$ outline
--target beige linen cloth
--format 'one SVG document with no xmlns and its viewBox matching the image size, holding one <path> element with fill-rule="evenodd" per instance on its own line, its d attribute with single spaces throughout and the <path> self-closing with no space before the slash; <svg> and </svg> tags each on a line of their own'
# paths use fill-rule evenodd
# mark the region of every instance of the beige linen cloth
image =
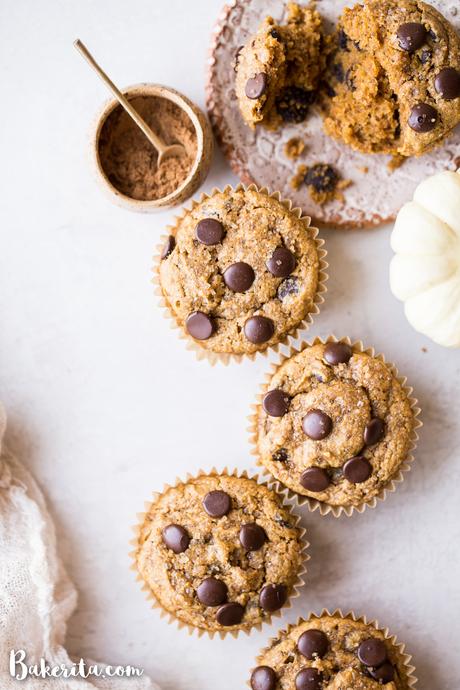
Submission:
<svg viewBox="0 0 460 690">
<path fill-rule="evenodd" d="M 26 649 L 27 655 L 26 663 L 36 663 L 43 657 L 50 666 L 59 665 L 72 666 L 72 662 L 64 646 L 67 623 L 77 604 L 77 592 L 67 574 L 57 553 L 55 529 L 41 492 L 31 475 L 2 445 L 6 424 L 6 414 L 0 402 L 0 690 L 160 690 L 148 677 L 134 678 L 115 678 L 59 679 L 55 678 L 19 680 L 12 679 L 9 672 L 10 650 Z M 98 661 L 99 666 L 102 670 L 105 665 Z M 97 662 L 86 660 L 89 665 Z"/>
</svg>

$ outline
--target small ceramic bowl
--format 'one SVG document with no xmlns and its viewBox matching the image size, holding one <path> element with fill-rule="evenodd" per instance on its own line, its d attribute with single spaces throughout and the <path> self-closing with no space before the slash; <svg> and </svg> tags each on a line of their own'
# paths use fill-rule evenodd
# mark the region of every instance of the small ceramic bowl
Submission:
<svg viewBox="0 0 460 690">
<path fill-rule="evenodd" d="M 195 128 L 197 139 L 197 151 L 195 160 L 187 177 L 175 190 L 166 196 L 153 200 L 143 200 L 135 199 L 125 194 L 115 187 L 107 176 L 103 168 L 100 155 L 100 138 L 103 127 L 107 119 L 116 108 L 121 107 L 115 99 L 107 102 L 97 117 L 91 141 L 92 156 L 96 169 L 97 177 L 104 191 L 109 194 L 113 201 L 119 205 L 131 210 L 139 212 L 153 212 L 174 207 L 182 203 L 192 196 L 208 175 L 212 159 L 213 149 L 213 137 L 210 125 L 206 117 L 200 109 L 184 95 L 172 88 L 156 84 L 144 84 L 127 87 L 122 93 L 130 100 L 138 97 L 147 96 L 167 99 L 181 108 L 187 115 Z"/>
</svg>

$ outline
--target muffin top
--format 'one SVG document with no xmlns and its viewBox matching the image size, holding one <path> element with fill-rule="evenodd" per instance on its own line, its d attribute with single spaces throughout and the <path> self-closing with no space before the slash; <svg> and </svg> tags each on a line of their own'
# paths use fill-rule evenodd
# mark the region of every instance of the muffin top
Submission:
<svg viewBox="0 0 460 690">
<path fill-rule="evenodd" d="M 367 0 L 364 4 L 345 9 L 340 21 L 337 37 L 337 51 L 331 62 L 326 80 L 333 97 L 325 99 L 326 118 L 325 127 L 326 132 L 364 153 L 380 152 L 403 156 L 420 155 L 439 145 L 460 121 L 460 40 L 451 24 L 431 5 L 415 0 Z"/>
<path fill-rule="evenodd" d="M 320 263 L 314 231 L 308 227 L 308 223 L 289 210 L 277 199 L 252 189 L 233 191 L 229 189 L 215 194 L 198 204 L 181 219 L 164 247 L 159 273 L 162 292 L 179 325 L 205 348 L 217 353 L 250 354 L 281 342 L 312 310 L 318 287 Z"/>
<path fill-rule="evenodd" d="M 260 460 L 277 479 L 295 492 L 334 506 L 356 506 L 365 503 L 378 494 L 397 473 L 411 446 L 414 417 L 407 394 L 388 364 L 343 342 L 331 343 L 325 345 L 320 343 L 306 348 L 285 361 L 275 372 L 270 381 L 258 412 L 257 433 L 257 444 Z"/>
<path fill-rule="evenodd" d="M 251 479 L 224 475 L 199 476 L 169 489 L 154 502 L 146 516 L 140 532 L 137 565 L 140 574 L 162 607 L 186 624 L 209 632 L 248 629 L 269 619 L 270 615 L 285 605 L 294 588 L 302 562 L 303 541 L 295 519 L 273 491 Z"/>
<path fill-rule="evenodd" d="M 255 35 L 251 37 L 247 43 L 238 54 L 236 65 L 236 91 L 242 116 L 248 125 L 254 127 L 258 122 L 271 129 L 273 129 L 284 123 L 299 123 L 306 119 L 310 105 L 314 102 L 320 76 L 326 65 L 328 40 L 324 34 L 319 13 L 312 7 L 301 7 L 295 3 L 288 3 L 288 19 L 286 25 L 279 25 L 270 17 L 266 18 Z"/>
<path fill-rule="evenodd" d="M 408 672 L 405 660 L 399 649 L 376 628 L 363 622 L 334 615 L 324 615 L 301 623 L 281 633 L 261 655 L 257 660 L 259 665 L 252 673 L 251 684 L 253 690 L 368 690 L 405 690 L 409 689 Z"/>
</svg>

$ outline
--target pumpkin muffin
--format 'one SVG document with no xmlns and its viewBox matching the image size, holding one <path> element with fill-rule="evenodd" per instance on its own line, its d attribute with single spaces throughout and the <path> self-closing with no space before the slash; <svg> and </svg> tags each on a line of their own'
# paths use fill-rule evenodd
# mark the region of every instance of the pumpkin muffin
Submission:
<svg viewBox="0 0 460 690">
<path fill-rule="evenodd" d="M 294 492 L 334 507 L 355 507 L 368 503 L 383 490 L 398 473 L 412 446 L 415 418 L 411 400 L 389 364 L 345 342 L 319 342 L 305 348 L 284 361 L 271 376 L 256 414 L 256 446 L 259 460 L 276 479 Z"/>
<path fill-rule="evenodd" d="M 299 623 L 280 633 L 261 654 L 257 661 L 259 665 L 252 673 L 250 684 L 253 690 L 382 690 L 407 690 L 413 685 L 414 679 L 411 675 L 412 667 L 408 667 L 408 658 L 401 645 L 397 645 L 394 638 L 388 638 L 382 630 L 353 617 L 344 617 L 338 614 L 325 614 Z"/>
<path fill-rule="evenodd" d="M 331 61 L 326 79 L 328 94 L 323 100 L 326 133 L 364 153 L 386 153 L 404 157 L 421 155 L 441 144 L 460 121 L 460 39 L 451 25 L 434 7 L 418 0 L 366 0 L 364 4 L 357 4 L 352 8 L 346 8 L 340 20 L 337 36 L 337 50 Z"/>
<path fill-rule="evenodd" d="M 298 583 L 302 567 L 304 545 L 297 521 L 276 493 L 250 478 L 224 475 L 202 475 L 168 489 L 155 500 L 146 514 L 139 533 L 136 561 L 138 572 L 162 608 L 183 623 L 210 633 L 251 629 L 267 620 L 287 603 Z"/>
<path fill-rule="evenodd" d="M 315 303 L 320 290 L 320 262 L 316 229 L 309 227 L 308 219 L 300 218 L 276 198 L 254 188 L 233 190 L 229 188 L 198 203 L 180 219 L 164 247 L 159 268 L 159 280 L 163 296 L 177 323 L 189 338 L 209 352 L 220 354 L 252 354 L 278 344 L 297 328 L 310 313 L 318 310 Z"/>
<path fill-rule="evenodd" d="M 248 125 L 254 128 L 256 124 L 261 123 L 268 128 L 275 129 L 283 123 L 300 123 L 306 119 L 310 105 L 314 102 L 321 74 L 326 66 L 327 48 L 330 44 L 330 39 L 324 35 L 321 17 L 313 6 L 301 7 L 295 3 L 288 3 L 288 19 L 286 25 L 277 24 L 271 17 L 267 17 L 257 32 L 239 52 L 236 64 L 236 91 L 242 116 Z"/>
</svg>

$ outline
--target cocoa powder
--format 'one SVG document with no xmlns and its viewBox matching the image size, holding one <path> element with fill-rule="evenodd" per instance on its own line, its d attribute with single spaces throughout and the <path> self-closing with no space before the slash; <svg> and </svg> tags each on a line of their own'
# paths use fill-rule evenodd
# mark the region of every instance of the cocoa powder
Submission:
<svg viewBox="0 0 460 690">
<path fill-rule="evenodd" d="M 99 155 L 102 169 L 113 186 L 123 194 L 137 200 L 154 200 L 162 198 L 175 191 L 188 176 L 196 158 L 197 148 L 197 136 L 193 123 L 185 112 L 176 104 L 164 98 L 155 96 L 139 96 L 129 101 L 155 133 L 167 144 L 181 143 L 186 148 L 186 155 L 167 158 L 158 166 L 158 155 L 153 146 L 121 106 L 117 106 L 108 117 L 101 130 L 99 142 Z"/>
</svg>

